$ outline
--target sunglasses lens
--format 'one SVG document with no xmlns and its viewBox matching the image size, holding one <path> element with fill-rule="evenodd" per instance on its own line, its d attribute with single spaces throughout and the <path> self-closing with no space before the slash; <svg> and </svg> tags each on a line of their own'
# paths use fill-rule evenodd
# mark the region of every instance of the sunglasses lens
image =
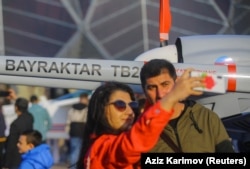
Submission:
<svg viewBox="0 0 250 169">
<path fill-rule="evenodd" d="M 112 103 L 118 111 L 122 111 L 121 112 L 126 110 L 126 106 L 127 106 L 126 102 L 125 102 L 121 100 L 118 100 Z M 127 104 L 132 108 L 133 109 L 139 108 L 138 107 L 138 102 L 133 101 Z"/>
<path fill-rule="evenodd" d="M 138 107 L 138 102 L 133 101 L 129 103 L 129 106 L 133 109 L 139 108 Z"/>
<path fill-rule="evenodd" d="M 126 103 L 123 101 L 119 100 L 117 101 L 116 101 L 113 103 L 117 110 L 122 111 L 124 111 L 126 108 Z"/>
</svg>

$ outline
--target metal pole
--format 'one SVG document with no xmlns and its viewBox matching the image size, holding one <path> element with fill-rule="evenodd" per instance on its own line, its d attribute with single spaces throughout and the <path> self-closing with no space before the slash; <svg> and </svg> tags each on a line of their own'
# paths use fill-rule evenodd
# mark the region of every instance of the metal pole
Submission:
<svg viewBox="0 0 250 169">
<path fill-rule="evenodd" d="M 4 38 L 4 33 L 3 18 L 2 1 L 0 3 L 0 55 L 5 55 Z"/>
</svg>

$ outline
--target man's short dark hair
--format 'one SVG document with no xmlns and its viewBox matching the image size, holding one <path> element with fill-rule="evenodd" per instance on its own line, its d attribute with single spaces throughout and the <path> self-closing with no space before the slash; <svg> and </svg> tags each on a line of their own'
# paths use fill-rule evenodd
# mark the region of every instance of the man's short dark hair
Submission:
<svg viewBox="0 0 250 169">
<path fill-rule="evenodd" d="M 140 73 L 141 87 L 142 85 L 143 90 L 145 90 L 146 81 L 149 77 L 150 78 L 157 76 L 161 74 L 163 70 L 167 70 L 171 78 L 172 76 L 173 80 L 176 80 L 177 76 L 175 67 L 174 66 L 170 61 L 163 59 L 153 59 L 149 61 L 142 66 Z"/>
<path fill-rule="evenodd" d="M 28 131 L 24 131 L 24 132 L 20 134 L 26 136 L 27 145 L 28 144 L 33 144 L 35 147 L 41 144 L 42 142 L 42 136 L 40 132 L 36 130 L 26 130 Z"/>
<path fill-rule="evenodd" d="M 22 99 L 21 97 L 17 99 L 15 103 L 15 105 L 19 111 L 23 113 L 27 112 L 28 106 L 29 103 L 27 99 L 23 98 Z"/>
<path fill-rule="evenodd" d="M 81 93 L 79 97 L 82 98 L 88 98 L 88 94 L 84 92 L 85 93 Z"/>
<path fill-rule="evenodd" d="M 32 103 L 37 101 L 38 99 L 38 97 L 36 95 L 32 95 L 30 98 L 30 102 L 32 102 Z"/>
</svg>

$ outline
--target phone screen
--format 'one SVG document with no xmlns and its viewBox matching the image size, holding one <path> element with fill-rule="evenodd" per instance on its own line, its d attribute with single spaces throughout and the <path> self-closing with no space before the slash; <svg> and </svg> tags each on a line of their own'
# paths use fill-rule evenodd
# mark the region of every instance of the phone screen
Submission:
<svg viewBox="0 0 250 169">
<path fill-rule="evenodd" d="M 6 91 L 0 91 L 0 97 L 5 97 L 9 96 L 10 92 Z"/>
</svg>

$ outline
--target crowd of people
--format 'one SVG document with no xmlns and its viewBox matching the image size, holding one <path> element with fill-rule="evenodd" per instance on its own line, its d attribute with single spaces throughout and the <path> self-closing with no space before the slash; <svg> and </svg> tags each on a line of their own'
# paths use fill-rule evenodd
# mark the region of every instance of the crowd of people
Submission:
<svg viewBox="0 0 250 169">
<path fill-rule="evenodd" d="M 44 136 L 49 129 L 44 122 L 46 118 L 46 120 L 50 120 L 50 116 L 43 116 L 43 110 L 45 111 L 46 109 L 35 105 L 34 98 L 37 98 L 37 96 L 31 96 L 31 102 L 25 98 L 16 96 L 15 90 L 10 89 L 7 98 L 14 101 L 14 110 L 17 116 L 15 120 L 11 122 L 9 130 L 7 137 L 5 135 L 6 124 L 4 119 L 2 120 L 1 133 L 1 137 L 3 140 L 1 150 L 1 169 L 27 169 L 40 168 L 39 165 L 42 165 L 42 168 L 51 168 L 53 165 L 53 159 L 50 150 L 50 148 L 45 142 Z M 50 162 L 46 164 L 40 161 L 41 159 L 45 159 L 47 162 L 50 158 Z M 44 154 L 45 152 L 46 158 L 42 157 L 43 152 Z M 36 125 L 40 123 L 40 127 Z M 32 104 L 32 106 L 28 105 Z"/>
<path fill-rule="evenodd" d="M 206 85 L 203 77 L 190 77 L 190 73 L 193 69 L 188 69 L 178 78 L 173 64 L 167 60 L 159 59 L 153 59 L 144 64 L 140 73 L 141 86 L 145 97 L 141 98 L 137 98 L 131 87 L 123 83 L 111 81 L 101 85 L 90 95 L 84 93 L 79 96 L 79 103 L 73 105 L 68 114 L 66 125 L 66 130 L 69 134 L 69 167 L 80 169 L 125 168 L 129 169 L 136 168 L 141 168 L 140 159 L 142 153 L 152 152 L 163 153 L 188 153 L 192 152 L 201 153 L 230 153 L 235 152 L 229 136 L 221 120 L 216 113 L 193 100 L 188 99 L 193 95 L 196 96 L 203 95 L 202 91 L 195 90 L 196 87 L 202 87 Z M 31 108 L 27 99 L 20 97 L 15 97 L 15 111 L 18 117 L 11 123 L 9 135 L 6 140 L 3 132 L 6 126 L 1 122 L 0 137 L 0 151 L 5 152 L 0 161 L 2 169 L 7 168 L 11 169 L 38 168 L 39 165 L 44 164 L 43 168 L 50 168 L 53 164 L 53 158 L 51 155 L 50 148 L 46 143 L 46 132 L 51 128 L 51 120 L 46 109 L 38 104 L 38 100 L 37 96 L 31 96 L 30 100 Z M 0 112 L 0 122 L 5 120 Z"/>
<path fill-rule="evenodd" d="M 0 169 L 33 169 L 40 168 L 49 169 L 54 165 L 54 161 L 51 148 L 49 144 L 47 144 L 47 132 L 51 129 L 52 125 L 52 121 L 47 109 L 40 104 L 39 105 L 40 101 L 37 95 L 31 95 L 29 100 L 22 97 L 18 97 L 13 89 L 9 89 L 9 95 L 4 97 L 14 104 L 14 110 L 17 118 L 11 122 L 7 136 L 5 135 L 6 125 L 5 119 L 2 111 L 0 111 Z M 74 164 L 76 163 L 80 149 L 82 137 L 82 133 L 85 125 L 87 115 L 88 97 L 88 93 L 81 93 L 79 96 L 79 103 L 73 104 L 71 108 L 68 113 L 68 118 L 66 122 L 66 126 L 65 130 L 69 135 L 69 140 L 70 144 L 68 148 L 69 154 L 68 160 L 65 161 L 65 163 Z"/>
</svg>

